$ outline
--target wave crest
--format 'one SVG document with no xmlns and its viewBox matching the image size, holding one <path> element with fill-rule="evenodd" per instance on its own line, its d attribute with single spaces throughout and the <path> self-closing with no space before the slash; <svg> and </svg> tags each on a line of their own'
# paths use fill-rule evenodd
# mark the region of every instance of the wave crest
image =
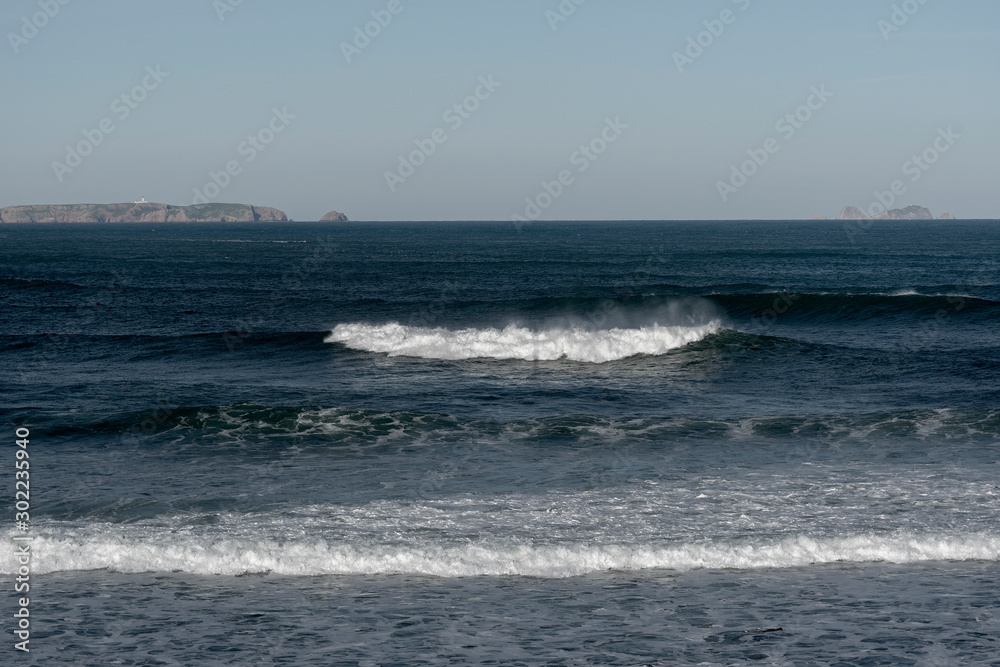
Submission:
<svg viewBox="0 0 1000 667">
<path fill-rule="evenodd" d="M 659 355 L 698 341 L 720 330 L 720 322 L 714 321 L 698 326 L 661 326 L 656 324 L 638 328 L 618 328 L 603 330 L 588 330 L 581 328 L 554 328 L 537 331 L 512 324 L 502 329 L 498 328 L 449 330 L 441 328 L 422 328 L 392 323 L 381 325 L 354 323 L 337 325 L 324 342 L 341 343 L 352 349 L 398 356 L 406 356 L 429 359 L 457 360 L 481 358 L 486 359 L 514 359 L 537 361 L 564 359 L 581 362 L 602 363 L 639 355 Z"/>
</svg>

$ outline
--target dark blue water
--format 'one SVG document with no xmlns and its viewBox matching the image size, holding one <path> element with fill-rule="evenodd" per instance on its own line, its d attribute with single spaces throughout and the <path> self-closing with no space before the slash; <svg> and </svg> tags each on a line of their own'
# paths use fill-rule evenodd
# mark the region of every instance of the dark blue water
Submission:
<svg viewBox="0 0 1000 667">
<path fill-rule="evenodd" d="M 777 664 L 999 664 L 1000 456 L 1000 223 L 881 222 L 848 235 L 840 222 L 740 223 L 537 223 L 518 231 L 510 224 L 4 225 L 0 229 L 0 413 L 12 440 L 2 468 L 13 481 L 14 428 L 31 430 L 32 664 Z"/>
</svg>

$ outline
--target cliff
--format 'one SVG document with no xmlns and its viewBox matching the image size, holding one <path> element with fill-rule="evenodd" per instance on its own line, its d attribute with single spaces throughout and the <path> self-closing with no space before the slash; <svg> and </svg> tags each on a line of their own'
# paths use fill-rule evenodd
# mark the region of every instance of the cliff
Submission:
<svg viewBox="0 0 1000 667">
<path fill-rule="evenodd" d="M 95 204 L 18 206 L 0 209 L 0 223 L 118 223 L 141 222 L 227 222 L 288 221 L 286 213 L 273 208 L 239 204 L 226 204 L 216 203 L 186 206 L 176 206 L 153 203 L 122 203 L 101 205 Z"/>
<path fill-rule="evenodd" d="M 335 211 L 331 211 L 320 218 L 320 222 L 347 222 L 348 218 L 345 214 Z"/>
</svg>

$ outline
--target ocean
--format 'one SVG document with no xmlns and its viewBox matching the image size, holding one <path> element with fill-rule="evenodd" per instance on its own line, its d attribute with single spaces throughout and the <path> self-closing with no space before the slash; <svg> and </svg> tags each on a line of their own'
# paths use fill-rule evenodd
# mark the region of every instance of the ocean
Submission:
<svg viewBox="0 0 1000 667">
<path fill-rule="evenodd" d="M 0 462 L 9 496 L 2 604 L 5 665 L 1000 665 L 1000 222 L 738 222 L 341 223 L 337 224 L 0 225 L 0 409 L 7 439 Z M 15 649 L 19 601 L 17 548 L 30 544 L 30 654 Z M 15 463 L 30 459 L 30 522 L 15 524 Z"/>
</svg>

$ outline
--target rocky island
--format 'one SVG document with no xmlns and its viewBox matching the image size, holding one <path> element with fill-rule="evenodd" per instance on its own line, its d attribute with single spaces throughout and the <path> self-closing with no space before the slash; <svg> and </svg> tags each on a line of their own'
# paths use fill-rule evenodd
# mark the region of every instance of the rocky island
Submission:
<svg viewBox="0 0 1000 667">
<path fill-rule="evenodd" d="M 129 223 L 186 222 L 288 222 L 285 212 L 269 207 L 260 207 L 252 205 L 214 203 L 186 206 L 176 206 L 143 201 L 133 203 L 17 206 L 0 209 L 0 223 Z"/>
<path fill-rule="evenodd" d="M 912 205 L 901 209 L 895 209 L 883 211 L 873 216 L 867 214 L 862 210 L 853 206 L 846 206 L 842 210 L 838 219 L 845 220 L 933 220 L 934 216 L 928 208 Z M 949 213 L 944 213 L 940 219 L 945 220 L 956 220 L 955 216 Z"/>
<path fill-rule="evenodd" d="M 320 222 L 347 222 L 348 218 L 345 214 L 335 211 L 331 211 L 320 218 Z"/>
</svg>

